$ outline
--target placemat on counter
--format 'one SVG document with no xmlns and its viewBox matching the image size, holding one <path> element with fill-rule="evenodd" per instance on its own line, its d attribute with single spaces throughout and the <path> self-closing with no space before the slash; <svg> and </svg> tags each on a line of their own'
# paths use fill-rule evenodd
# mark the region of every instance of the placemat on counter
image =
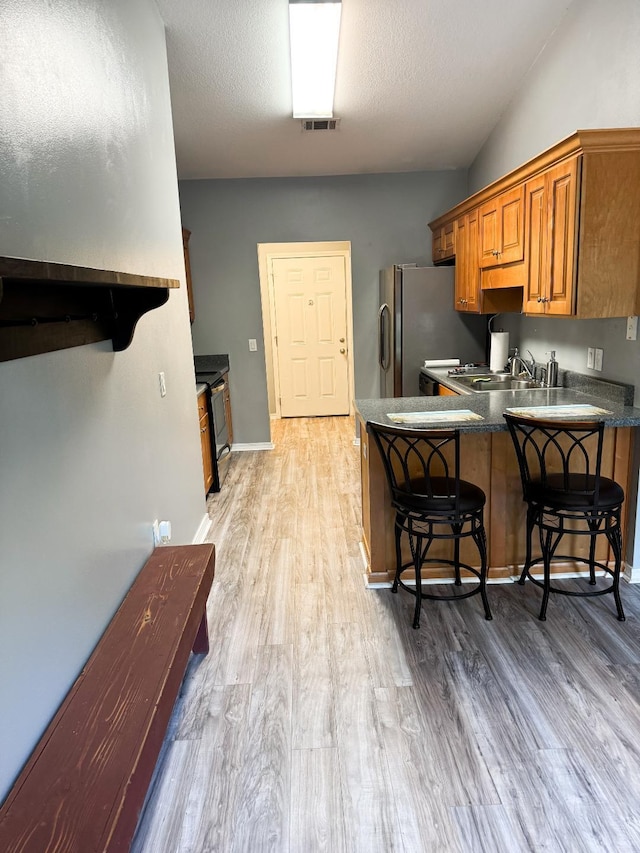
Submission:
<svg viewBox="0 0 640 853">
<path fill-rule="evenodd" d="M 436 423 L 462 422 L 484 420 L 482 416 L 468 409 L 462 410 L 436 411 L 401 413 L 391 413 L 387 414 L 388 418 L 395 423 L 399 424 Z"/>
<path fill-rule="evenodd" d="M 528 417 L 550 419 L 558 418 L 591 416 L 613 414 L 608 410 L 588 404 L 567 404 L 565 405 L 533 406 L 523 407 L 510 407 L 505 409 L 506 412 L 519 416 Z"/>
</svg>

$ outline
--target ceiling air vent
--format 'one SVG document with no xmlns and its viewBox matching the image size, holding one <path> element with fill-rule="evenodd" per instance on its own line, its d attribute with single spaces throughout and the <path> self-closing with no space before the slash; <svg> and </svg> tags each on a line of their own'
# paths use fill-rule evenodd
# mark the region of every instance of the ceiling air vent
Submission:
<svg viewBox="0 0 640 853">
<path fill-rule="evenodd" d="M 325 118 L 323 119 L 302 119 L 301 122 L 303 132 L 310 131 L 337 131 L 340 120 L 339 118 Z"/>
</svg>

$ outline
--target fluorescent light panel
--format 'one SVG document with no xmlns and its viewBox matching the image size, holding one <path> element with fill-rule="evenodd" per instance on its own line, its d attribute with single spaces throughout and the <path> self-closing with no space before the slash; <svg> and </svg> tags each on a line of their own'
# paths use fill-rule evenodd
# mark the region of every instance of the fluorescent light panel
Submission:
<svg viewBox="0 0 640 853">
<path fill-rule="evenodd" d="M 295 0 L 289 3 L 293 112 L 294 118 L 317 118 L 333 116 L 333 107 L 341 10 L 341 2 L 314 2 Z"/>
</svg>

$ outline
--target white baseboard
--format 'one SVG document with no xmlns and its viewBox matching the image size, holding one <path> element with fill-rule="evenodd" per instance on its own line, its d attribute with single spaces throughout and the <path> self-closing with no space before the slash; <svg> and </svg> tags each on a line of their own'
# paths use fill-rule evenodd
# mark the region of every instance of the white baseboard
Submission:
<svg viewBox="0 0 640 853">
<path fill-rule="evenodd" d="M 273 450 L 276 446 L 271 442 L 259 442 L 257 443 L 233 443 L 231 450 L 234 452 L 238 451 L 242 452 L 247 451 L 256 451 Z"/>
<path fill-rule="evenodd" d="M 202 544 L 206 541 L 212 522 L 208 515 L 204 515 L 196 532 L 192 541 L 192 544 Z"/>
<path fill-rule="evenodd" d="M 357 447 L 359 447 L 361 442 L 360 438 L 358 437 L 357 437 L 353 439 L 353 445 Z"/>
</svg>

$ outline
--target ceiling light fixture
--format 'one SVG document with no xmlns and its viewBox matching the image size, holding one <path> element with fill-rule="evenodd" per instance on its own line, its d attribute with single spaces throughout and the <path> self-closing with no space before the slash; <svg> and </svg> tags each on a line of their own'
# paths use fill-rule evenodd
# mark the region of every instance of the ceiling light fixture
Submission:
<svg viewBox="0 0 640 853">
<path fill-rule="evenodd" d="M 333 101 L 334 97 L 341 9 L 341 0 L 289 0 L 289 9 L 293 110 L 293 118 L 329 118 L 333 116 Z"/>
</svg>

